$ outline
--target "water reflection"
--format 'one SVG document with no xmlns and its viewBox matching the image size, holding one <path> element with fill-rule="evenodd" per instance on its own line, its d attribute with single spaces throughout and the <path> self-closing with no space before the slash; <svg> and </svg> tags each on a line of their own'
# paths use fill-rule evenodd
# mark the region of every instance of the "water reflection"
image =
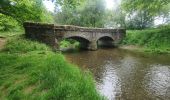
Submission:
<svg viewBox="0 0 170 100">
<path fill-rule="evenodd" d="M 161 99 L 166 98 L 168 100 L 170 100 L 170 89 L 169 91 L 170 87 L 170 66 L 156 65 L 151 65 L 151 67 L 145 77 L 146 85 L 145 83 L 145 88 L 146 88 L 149 95 L 153 95 L 158 98 L 163 98 Z"/>
<path fill-rule="evenodd" d="M 137 53 L 119 49 L 99 49 L 101 50 L 93 51 L 86 51 L 74 53 L 69 53 L 65 54 L 66 58 L 71 62 L 78 65 L 79 67 L 80 65 L 82 69 L 89 69 L 94 75 L 96 82 L 96 86 L 100 93 L 104 95 L 110 100 L 158 100 L 156 99 L 170 100 L 169 95 L 170 97 L 170 55 L 157 55 L 149 54 Z"/>
<path fill-rule="evenodd" d="M 104 64 L 106 65 L 103 65 L 105 69 L 103 70 L 106 72 L 103 72 L 103 77 L 99 80 L 102 80 L 97 82 L 97 87 L 100 92 L 101 93 L 105 96 L 110 99 L 113 98 L 117 97 L 116 96 L 117 93 L 118 95 L 118 91 L 121 91 L 120 88 L 121 90 L 120 85 L 120 81 L 117 75 L 116 71 L 113 66 L 114 66 L 112 62 L 110 61 L 108 61 Z"/>
</svg>

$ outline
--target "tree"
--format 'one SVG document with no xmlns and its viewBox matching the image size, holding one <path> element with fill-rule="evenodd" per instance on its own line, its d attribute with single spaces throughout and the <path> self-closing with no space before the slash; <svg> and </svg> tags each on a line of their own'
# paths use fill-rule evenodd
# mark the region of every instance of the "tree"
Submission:
<svg viewBox="0 0 170 100">
<path fill-rule="evenodd" d="M 163 22 L 161 23 L 166 24 L 170 23 L 170 3 L 168 4 L 161 9 L 164 9 L 160 12 L 158 17 L 157 18 L 161 17 L 163 20 Z"/>
<path fill-rule="evenodd" d="M 115 8 L 117 9 L 112 10 L 108 10 L 105 12 L 107 12 L 104 19 L 105 19 L 105 27 L 115 28 L 119 28 L 117 27 L 121 28 L 119 27 L 124 28 L 126 27 L 125 21 L 126 13 L 124 13 L 122 9 L 119 7 Z"/>
<path fill-rule="evenodd" d="M 152 24 L 156 16 L 159 16 L 160 14 L 164 9 L 163 9 L 166 5 L 170 3 L 170 1 L 168 0 L 146 0 L 148 1 L 144 0 L 122 0 L 122 6 L 124 10 L 125 10 L 128 15 L 129 18 L 132 19 L 133 22 L 127 21 L 133 24 L 135 20 L 135 24 L 139 24 L 134 26 L 137 26 L 137 28 L 142 29 L 149 27 L 150 27 L 154 24 Z"/>
<path fill-rule="evenodd" d="M 129 29 L 141 29 L 148 28 L 154 25 L 154 17 L 148 17 L 146 13 L 147 12 L 137 12 L 135 13 L 131 14 L 133 15 L 128 15 L 128 17 L 126 19 L 126 28 Z"/>
<path fill-rule="evenodd" d="M 77 14 L 76 16 L 77 12 L 77 7 L 79 4 L 80 3 L 76 0 L 57 0 L 55 3 L 55 22 L 58 24 L 70 24 L 77 25 Z"/>
<path fill-rule="evenodd" d="M 56 2 L 56 10 L 57 8 L 56 13 L 55 21 L 60 24 L 70 24 L 83 26 L 90 27 L 103 27 L 104 25 L 103 18 L 105 11 L 105 6 L 103 2 L 105 1 L 103 0 L 92 0 L 94 1 L 88 0 L 86 1 L 82 0 L 76 1 L 78 0 L 60 0 Z"/>
<path fill-rule="evenodd" d="M 0 31 L 16 31 L 20 29 L 21 28 L 24 21 L 29 21 L 46 22 L 52 22 L 53 20 L 52 14 L 46 10 L 43 4 L 42 0 L 0 0 Z"/>
<path fill-rule="evenodd" d="M 156 15 L 160 12 L 162 11 L 164 6 L 170 3 L 170 1 L 168 0 L 134 0 L 136 1 L 132 0 L 122 0 L 122 3 L 123 9 L 124 7 L 126 11 L 134 12 L 135 11 L 145 11 L 143 10 L 150 12 L 149 15 Z"/>
<path fill-rule="evenodd" d="M 41 21 L 43 18 L 45 14 L 42 13 L 45 13 L 45 9 L 43 5 L 42 0 L 1 0 L 0 3 L 0 13 L 13 18 L 18 21 L 18 22 L 22 24 L 23 22 L 27 20 L 36 21 Z"/>
<path fill-rule="evenodd" d="M 104 23 L 105 9 L 104 0 L 92 0 L 94 1 L 89 0 L 85 2 L 83 6 L 81 6 L 80 11 L 80 18 L 81 26 L 97 27 L 104 27 Z"/>
</svg>

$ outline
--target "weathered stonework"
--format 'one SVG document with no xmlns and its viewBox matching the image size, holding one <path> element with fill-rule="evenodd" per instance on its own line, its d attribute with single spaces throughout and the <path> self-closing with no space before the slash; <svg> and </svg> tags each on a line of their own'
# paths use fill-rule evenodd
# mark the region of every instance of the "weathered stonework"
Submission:
<svg viewBox="0 0 170 100">
<path fill-rule="evenodd" d="M 120 40 L 122 40 L 125 35 L 126 31 L 125 29 L 114 29 L 96 28 L 91 28 L 81 27 L 69 25 L 58 25 L 42 23 L 39 23 L 25 22 L 24 25 L 26 36 L 27 37 L 31 39 L 39 41 L 47 44 L 51 46 L 55 49 L 58 49 L 59 45 L 58 47 L 59 40 L 60 41 L 65 38 L 72 38 L 77 40 L 81 42 L 86 42 L 87 46 L 86 48 L 90 50 L 97 50 L 97 42 L 100 38 L 104 37 L 108 37 L 112 39 L 116 45 L 117 42 L 118 44 Z"/>
</svg>

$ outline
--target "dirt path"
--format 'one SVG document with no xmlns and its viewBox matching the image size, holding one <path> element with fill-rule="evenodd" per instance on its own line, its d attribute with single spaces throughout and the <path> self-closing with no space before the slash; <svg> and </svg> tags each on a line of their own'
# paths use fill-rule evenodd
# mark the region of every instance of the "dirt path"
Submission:
<svg viewBox="0 0 170 100">
<path fill-rule="evenodd" d="M 0 36 L 0 50 L 2 50 L 6 42 L 6 39 L 5 38 L 1 38 Z"/>
</svg>

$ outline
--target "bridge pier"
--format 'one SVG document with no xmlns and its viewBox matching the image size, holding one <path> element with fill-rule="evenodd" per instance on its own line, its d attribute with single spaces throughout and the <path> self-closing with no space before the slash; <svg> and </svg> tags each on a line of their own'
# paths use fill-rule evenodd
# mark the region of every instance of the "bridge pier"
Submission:
<svg viewBox="0 0 170 100">
<path fill-rule="evenodd" d="M 97 41 L 94 40 L 90 42 L 88 46 L 88 50 L 93 50 L 91 51 L 97 50 Z"/>
</svg>

